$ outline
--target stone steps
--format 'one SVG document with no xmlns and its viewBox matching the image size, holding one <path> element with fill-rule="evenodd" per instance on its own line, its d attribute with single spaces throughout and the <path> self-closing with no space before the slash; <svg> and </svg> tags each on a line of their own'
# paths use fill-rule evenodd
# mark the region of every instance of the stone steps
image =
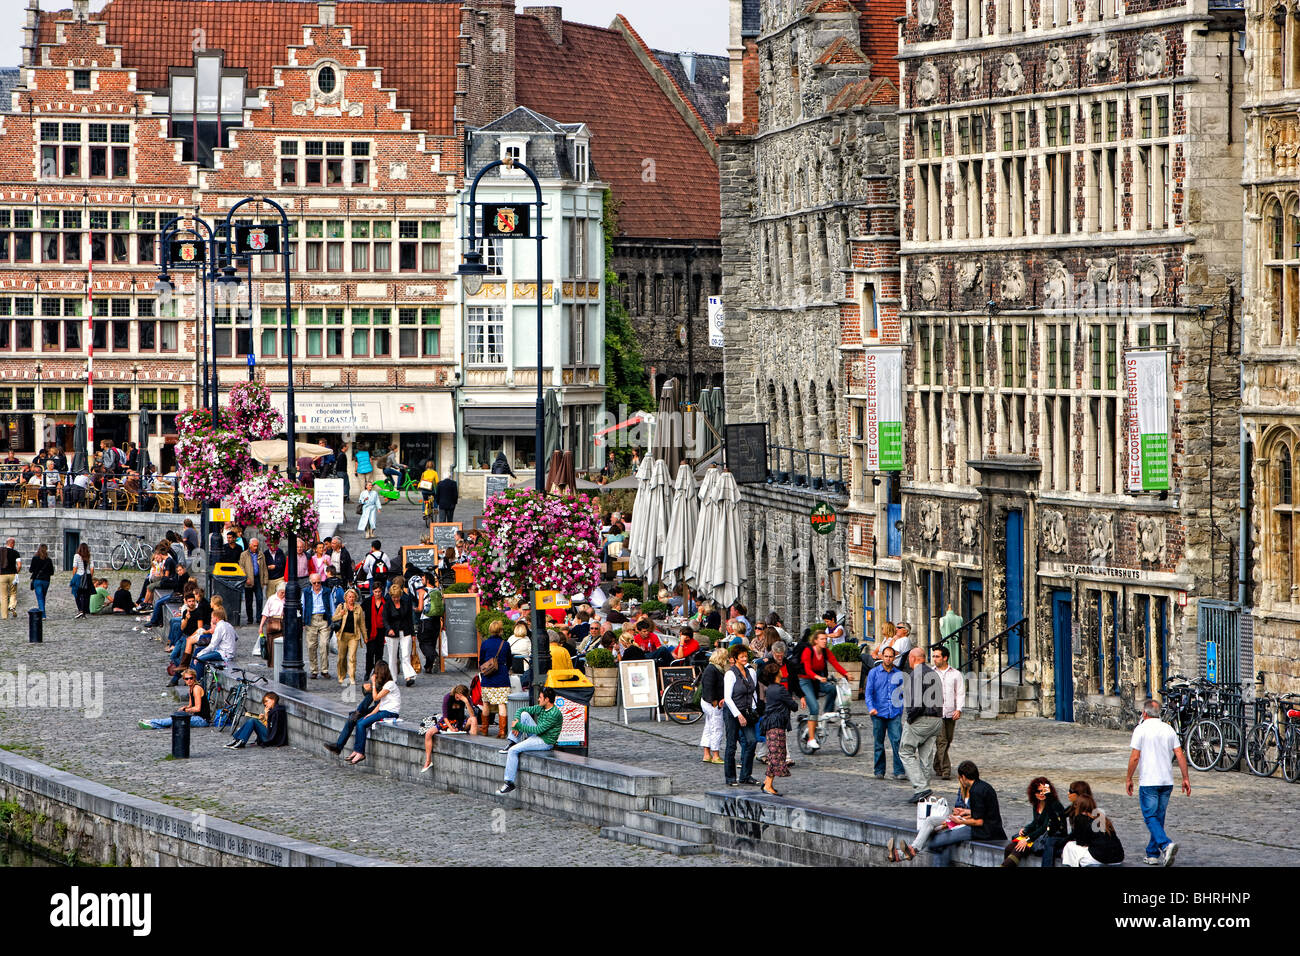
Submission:
<svg viewBox="0 0 1300 956">
<path fill-rule="evenodd" d="M 627 844 L 640 846 L 677 856 L 697 855 L 710 853 L 714 851 L 711 844 L 693 843 L 627 826 L 621 827 L 603 827 L 599 834 L 604 838 Z"/>
<path fill-rule="evenodd" d="M 641 811 L 633 811 L 626 814 L 626 827 L 648 832 L 699 845 L 712 845 L 712 828 L 710 824 L 686 822 L 678 818 L 657 813 Z"/>
<path fill-rule="evenodd" d="M 707 804 L 703 801 L 698 801 L 679 796 L 651 796 L 649 803 L 651 812 L 690 822 L 708 825 L 713 824 Z"/>
</svg>

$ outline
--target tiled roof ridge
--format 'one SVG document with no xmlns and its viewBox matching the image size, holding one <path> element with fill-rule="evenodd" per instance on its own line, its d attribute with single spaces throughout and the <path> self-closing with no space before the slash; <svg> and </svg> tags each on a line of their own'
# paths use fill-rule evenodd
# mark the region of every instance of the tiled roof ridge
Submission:
<svg viewBox="0 0 1300 956">
<path fill-rule="evenodd" d="M 679 111 L 689 111 L 690 117 L 685 117 L 688 123 L 700 137 L 716 161 L 718 145 L 713 133 L 704 119 L 670 73 L 645 42 L 622 14 L 617 14 L 612 28 L 622 33 L 638 54 L 648 59 L 657 67 L 656 80 L 666 80 L 676 95 L 670 97 Z M 695 123 L 689 120 L 694 117 Z"/>
<path fill-rule="evenodd" d="M 820 58 L 816 61 L 818 65 L 830 65 L 837 57 L 846 56 L 863 64 L 869 64 L 869 60 L 857 44 L 853 43 L 843 36 L 837 36 Z"/>
</svg>

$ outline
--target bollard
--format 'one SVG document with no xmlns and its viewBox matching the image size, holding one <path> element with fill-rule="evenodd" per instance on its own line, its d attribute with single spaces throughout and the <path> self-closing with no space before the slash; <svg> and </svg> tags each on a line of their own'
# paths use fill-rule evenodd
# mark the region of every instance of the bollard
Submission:
<svg viewBox="0 0 1300 956">
<path fill-rule="evenodd" d="M 37 608 L 29 609 L 29 643 L 38 644 L 43 642 L 43 613 Z"/>
<path fill-rule="evenodd" d="M 182 712 L 173 714 L 171 727 L 172 735 L 172 757 L 176 759 L 187 759 L 190 755 L 190 738 L 191 734 L 190 715 Z"/>
</svg>

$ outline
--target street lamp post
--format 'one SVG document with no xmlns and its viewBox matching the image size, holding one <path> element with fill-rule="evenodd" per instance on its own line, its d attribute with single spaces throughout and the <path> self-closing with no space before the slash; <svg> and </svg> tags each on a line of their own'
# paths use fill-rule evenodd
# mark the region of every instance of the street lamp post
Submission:
<svg viewBox="0 0 1300 956">
<path fill-rule="evenodd" d="M 289 233 L 289 220 L 282 206 L 268 198 L 247 197 L 230 208 L 225 221 L 228 248 L 233 252 L 235 233 L 232 218 L 240 208 L 250 203 L 265 203 L 279 214 L 281 222 L 281 254 L 284 265 L 285 299 L 285 325 L 289 346 L 286 351 L 287 375 L 286 416 L 288 447 L 287 475 L 292 480 L 296 479 L 296 428 L 293 357 L 294 352 L 291 274 L 289 248 L 285 243 Z M 291 528 L 286 548 L 288 577 L 285 594 L 284 647 L 278 679 L 280 683 L 301 690 L 305 689 L 307 682 L 302 659 L 302 635 L 300 605 L 300 588 L 297 571 L 297 535 Z M 233 278 L 235 271 L 233 263 L 227 266 L 227 276 Z"/>
<path fill-rule="evenodd" d="M 536 217 L 534 232 L 537 271 L 536 276 L 537 303 L 536 332 L 537 349 L 535 431 L 535 490 L 540 494 L 545 494 L 543 452 L 544 447 L 543 348 L 544 325 L 543 320 L 544 298 L 543 272 L 544 256 L 544 238 L 542 224 L 544 206 L 541 187 L 537 175 L 526 165 L 509 157 L 504 160 L 495 160 L 485 165 L 476 175 L 471 185 L 468 203 L 468 231 L 469 249 L 457 274 L 465 278 L 465 292 L 472 297 L 482 289 L 483 278 L 488 271 L 478 247 L 476 225 L 478 216 L 477 189 L 484 175 L 497 168 L 518 169 L 527 175 L 534 186 Z M 533 678 L 530 682 L 530 704 L 537 703 L 537 689 L 549 670 L 550 661 L 549 644 L 543 624 L 543 614 L 538 610 L 535 589 L 532 600 L 532 644 Z"/>
</svg>

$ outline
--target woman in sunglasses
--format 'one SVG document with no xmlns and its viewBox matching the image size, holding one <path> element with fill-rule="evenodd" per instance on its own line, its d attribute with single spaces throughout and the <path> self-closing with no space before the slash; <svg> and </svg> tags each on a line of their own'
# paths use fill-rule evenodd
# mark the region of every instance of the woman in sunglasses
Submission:
<svg viewBox="0 0 1300 956">
<path fill-rule="evenodd" d="M 202 686 L 198 681 L 196 673 L 193 669 L 188 668 L 181 672 L 181 678 L 188 690 L 187 703 L 172 717 L 157 719 L 143 719 L 138 722 L 141 729 L 164 729 L 172 727 L 173 717 L 183 714 L 189 714 L 191 727 L 207 727 L 211 719 L 208 699 Z"/>
</svg>

